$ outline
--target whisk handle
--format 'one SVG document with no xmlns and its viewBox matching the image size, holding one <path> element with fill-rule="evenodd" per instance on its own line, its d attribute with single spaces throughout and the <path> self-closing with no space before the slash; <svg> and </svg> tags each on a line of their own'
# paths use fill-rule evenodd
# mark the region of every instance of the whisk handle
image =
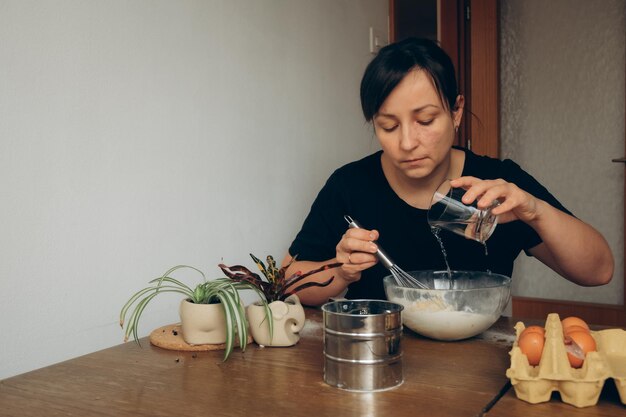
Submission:
<svg viewBox="0 0 626 417">
<path fill-rule="evenodd" d="M 391 269 L 394 264 L 393 262 L 385 252 L 379 247 L 376 254 L 379 259 L 387 269 Z"/>
<path fill-rule="evenodd" d="M 390 257 L 382 250 L 379 245 L 376 255 L 383 265 L 388 269 L 392 269 L 391 268 L 394 264 Z M 345 215 L 344 218 L 348 224 L 349 228 L 363 228 L 360 224 L 349 215 Z"/>
</svg>

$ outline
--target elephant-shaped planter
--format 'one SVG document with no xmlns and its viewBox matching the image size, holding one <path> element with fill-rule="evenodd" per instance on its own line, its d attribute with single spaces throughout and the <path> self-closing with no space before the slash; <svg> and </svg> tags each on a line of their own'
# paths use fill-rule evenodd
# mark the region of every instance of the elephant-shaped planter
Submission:
<svg viewBox="0 0 626 417">
<path fill-rule="evenodd" d="M 188 300 L 183 300 L 180 305 L 179 312 L 181 323 L 182 335 L 185 342 L 191 345 L 214 344 L 222 344 L 226 342 L 226 320 L 223 306 L 221 303 L 211 304 L 197 304 L 193 303 Z"/>
<path fill-rule="evenodd" d="M 247 307 L 247 313 L 250 326 L 250 331 L 255 342 L 260 345 L 265 346 L 283 347 L 295 345 L 299 340 L 299 332 L 303 327 L 305 323 L 305 313 L 298 297 L 295 294 L 288 297 L 283 301 L 274 301 L 269 304 L 273 317 L 273 336 L 270 338 L 269 324 L 266 316 L 265 309 L 262 305 L 252 304 Z"/>
</svg>

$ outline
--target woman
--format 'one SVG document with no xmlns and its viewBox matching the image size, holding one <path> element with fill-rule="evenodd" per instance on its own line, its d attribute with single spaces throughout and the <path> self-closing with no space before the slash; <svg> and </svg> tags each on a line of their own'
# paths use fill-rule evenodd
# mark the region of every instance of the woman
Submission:
<svg viewBox="0 0 626 417">
<path fill-rule="evenodd" d="M 426 214 L 434 191 L 445 179 L 452 178 L 451 186 L 467 189 L 462 201 L 469 204 L 476 200 L 479 208 L 486 208 L 496 199 L 502 203 L 491 211 L 499 217 L 499 224 L 487 242 L 488 256 L 480 243 L 444 231 L 440 232 L 451 270 L 486 270 L 511 276 L 514 260 L 522 250 L 538 259 L 571 282 L 587 286 L 606 284 L 612 279 L 614 261 L 608 244 L 599 232 L 570 214 L 545 188 L 513 162 L 478 156 L 467 150 L 452 145 L 463 115 L 464 97 L 458 94 L 453 65 L 443 50 L 430 40 L 409 39 L 383 48 L 367 67 L 361 83 L 361 102 L 365 119 L 371 123 L 383 150 L 347 165 L 334 172 L 318 195 L 283 264 L 295 260 L 286 273 L 309 270 L 330 262 L 342 262 L 342 267 L 312 276 L 309 280 L 324 281 L 334 274 L 335 278 L 327 287 L 312 287 L 299 292 L 302 302 L 309 305 L 319 305 L 347 290 L 346 298 L 385 298 L 382 277 L 390 274 L 375 258 L 378 242 L 403 270 L 446 269 L 441 248 L 427 223 Z M 349 215 L 360 222 L 364 229 L 348 229 L 343 215 Z"/>
</svg>

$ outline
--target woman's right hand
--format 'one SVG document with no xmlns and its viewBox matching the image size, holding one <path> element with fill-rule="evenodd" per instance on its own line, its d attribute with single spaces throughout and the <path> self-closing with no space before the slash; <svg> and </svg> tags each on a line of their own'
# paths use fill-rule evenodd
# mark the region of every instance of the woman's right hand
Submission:
<svg viewBox="0 0 626 417">
<path fill-rule="evenodd" d="M 361 272 L 375 265 L 378 261 L 376 256 L 377 246 L 374 242 L 378 239 L 379 233 L 375 230 L 370 230 L 359 228 L 349 228 L 336 246 L 336 259 L 343 264 L 338 270 L 337 275 L 345 281 L 349 283 L 360 280 Z"/>
</svg>

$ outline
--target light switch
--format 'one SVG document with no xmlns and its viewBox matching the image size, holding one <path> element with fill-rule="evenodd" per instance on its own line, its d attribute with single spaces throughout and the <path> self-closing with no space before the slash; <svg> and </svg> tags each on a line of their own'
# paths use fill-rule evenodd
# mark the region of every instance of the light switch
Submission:
<svg viewBox="0 0 626 417">
<path fill-rule="evenodd" d="M 382 46 L 382 42 L 381 35 L 380 31 L 379 31 L 373 27 L 369 27 L 369 37 L 370 53 L 375 54 L 379 51 Z"/>
</svg>

